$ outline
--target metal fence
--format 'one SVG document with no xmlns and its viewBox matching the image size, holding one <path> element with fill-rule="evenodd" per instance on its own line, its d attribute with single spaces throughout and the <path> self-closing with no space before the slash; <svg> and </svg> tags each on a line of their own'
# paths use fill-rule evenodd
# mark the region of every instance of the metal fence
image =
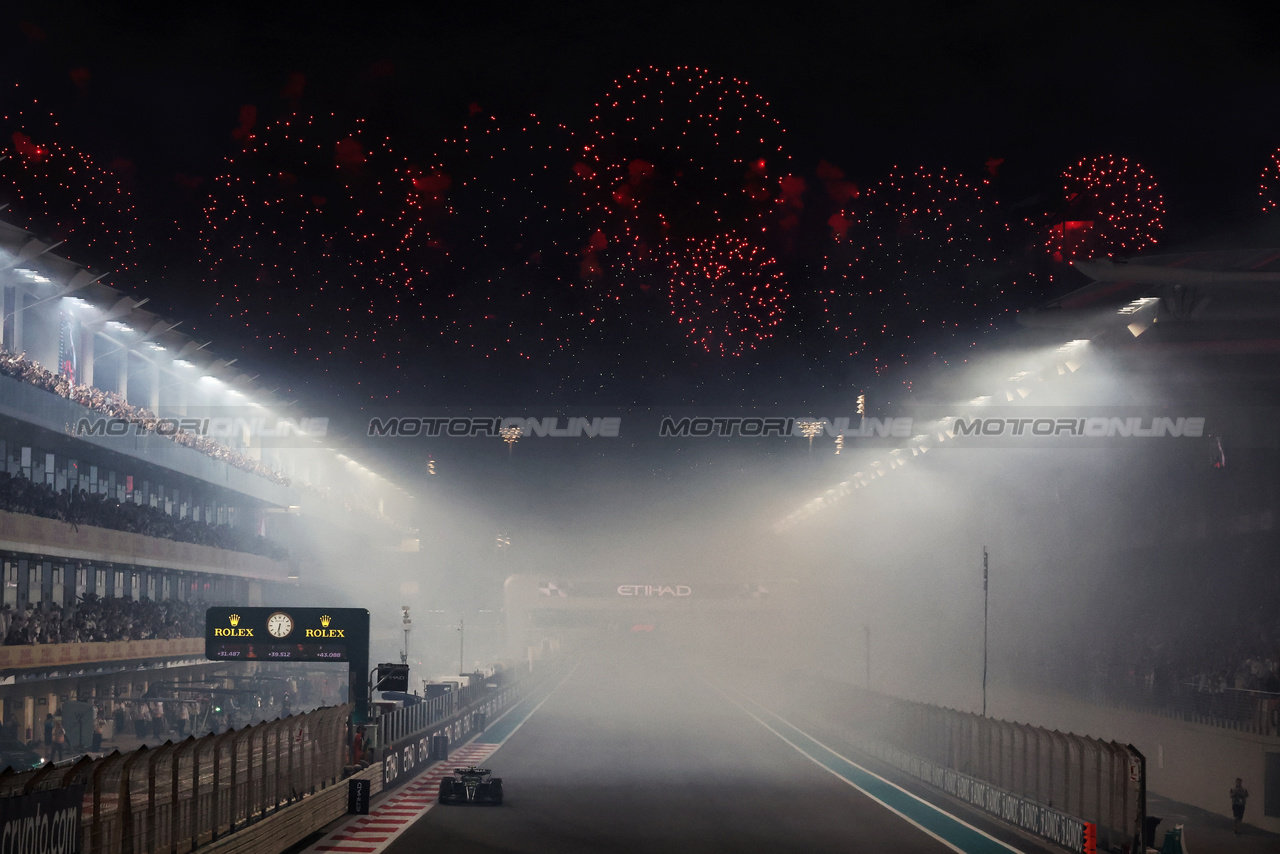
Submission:
<svg viewBox="0 0 1280 854">
<path fill-rule="evenodd" d="M 490 712 L 495 698 L 502 697 L 504 706 L 508 697 L 508 688 L 521 681 L 508 671 L 486 679 L 476 679 L 470 684 L 433 698 L 383 714 L 375 718 L 376 747 L 384 747 L 435 728 L 443 722 L 464 712 Z"/>
<path fill-rule="evenodd" d="M 1089 700 L 1098 705 L 1128 708 L 1205 725 L 1237 730 L 1268 736 L 1280 735 L 1280 693 L 1243 689 L 1205 687 L 1190 682 L 1163 687 L 1117 683 L 1095 682 L 1089 685 Z"/>
<path fill-rule="evenodd" d="M 351 706 L 327 708 L 213 735 L 92 759 L 87 757 L 70 766 L 47 765 L 35 771 L 0 774 L 0 796 L 80 784 L 87 786 L 82 815 L 85 854 L 180 854 L 263 818 L 292 802 L 340 780 L 347 756 L 347 721 Z"/>
<path fill-rule="evenodd" d="M 389 745 L 408 737 L 423 732 L 434 725 L 454 715 L 457 710 L 456 700 L 454 692 L 449 692 L 414 705 L 401 708 L 377 717 L 375 722 L 379 743 Z"/>
<path fill-rule="evenodd" d="M 1117 849 L 1139 838 L 1145 818 L 1145 760 L 1139 752 L 1130 746 L 895 698 L 859 690 L 852 705 L 854 723 L 865 736 L 1018 797 L 1096 825 L 1099 848 Z"/>
</svg>

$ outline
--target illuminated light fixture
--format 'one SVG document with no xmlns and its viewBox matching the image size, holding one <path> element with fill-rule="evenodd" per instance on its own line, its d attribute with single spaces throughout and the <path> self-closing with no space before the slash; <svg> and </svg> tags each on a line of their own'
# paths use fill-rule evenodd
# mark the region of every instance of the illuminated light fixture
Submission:
<svg viewBox="0 0 1280 854">
<path fill-rule="evenodd" d="M 149 342 L 148 347 L 152 350 L 156 352 L 166 352 L 166 348 L 162 345 L 153 342 Z"/>
<path fill-rule="evenodd" d="M 223 384 L 219 378 L 211 375 L 203 375 L 201 378 L 201 382 L 219 386 Z"/>
<path fill-rule="evenodd" d="M 1076 361 L 1069 360 L 1065 364 L 1066 368 L 1073 373 L 1081 367 L 1081 363 Z"/>
<path fill-rule="evenodd" d="M 1134 337 L 1139 336 L 1149 328 L 1151 324 L 1139 321 L 1135 321 L 1127 325 L 1128 332 L 1129 330 Z"/>
<path fill-rule="evenodd" d="M 1008 381 L 1013 382 L 1019 382 L 1023 379 L 1030 375 L 1028 371 L 1021 371 L 1008 378 Z"/>
<path fill-rule="evenodd" d="M 509 457 L 512 455 L 514 445 L 520 437 L 522 432 L 521 428 L 513 426 L 500 428 L 499 433 L 504 442 L 508 445 Z"/>
<path fill-rule="evenodd" d="M 844 434 L 838 434 L 835 439 L 835 454 L 840 455 L 844 445 Z"/>
<path fill-rule="evenodd" d="M 992 396 L 988 395 L 983 395 L 973 398 L 969 403 L 970 406 L 974 406 L 983 405 L 990 402 Z"/>
<path fill-rule="evenodd" d="M 175 359 L 172 364 L 176 367 L 185 368 L 194 368 L 194 364 L 188 360 L 182 359 Z"/>
<path fill-rule="evenodd" d="M 1024 399 L 1031 394 L 1031 389 L 1021 387 L 1016 389 L 1017 393 Z"/>
<path fill-rule="evenodd" d="M 1159 298 L 1155 297 L 1147 297 L 1134 300 L 1119 309 L 1117 313 L 1121 315 L 1133 315 L 1140 311 L 1144 308 L 1159 302 Z"/>
<path fill-rule="evenodd" d="M 810 453 L 812 450 L 812 444 L 814 437 L 818 435 L 823 429 L 823 422 L 813 420 L 799 421 L 797 425 L 803 435 L 808 439 Z"/>
<path fill-rule="evenodd" d="M 81 297 L 62 297 L 63 304 L 70 308 L 76 308 L 89 307 L 89 303 Z"/>
<path fill-rule="evenodd" d="M 24 276 L 30 281 L 41 284 L 50 283 L 52 280 L 34 270 L 23 268 L 19 268 L 14 271 Z"/>
<path fill-rule="evenodd" d="M 119 321 L 110 321 L 108 325 L 121 332 L 127 333 L 131 333 L 135 330 L 129 325 Z"/>
</svg>

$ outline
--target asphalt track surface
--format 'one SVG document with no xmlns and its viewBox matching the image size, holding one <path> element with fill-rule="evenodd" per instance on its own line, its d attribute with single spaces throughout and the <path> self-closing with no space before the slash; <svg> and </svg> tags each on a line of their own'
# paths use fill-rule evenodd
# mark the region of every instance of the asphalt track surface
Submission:
<svg viewBox="0 0 1280 854">
<path fill-rule="evenodd" d="M 434 806 L 385 850 L 398 854 L 425 852 L 754 852 L 950 852 L 964 849 L 945 844 L 800 752 L 700 674 L 655 663 L 603 656 L 582 662 L 542 703 L 521 725 L 486 763 L 504 780 L 505 805 L 498 807 Z"/>
</svg>

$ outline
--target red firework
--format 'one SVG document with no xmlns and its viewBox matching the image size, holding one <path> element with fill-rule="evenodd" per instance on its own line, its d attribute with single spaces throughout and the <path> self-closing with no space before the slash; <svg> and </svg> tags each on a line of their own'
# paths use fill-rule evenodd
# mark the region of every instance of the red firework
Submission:
<svg viewBox="0 0 1280 854">
<path fill-rule="evenodd" d="M 1157 243 L 1165 211 L 1162 197 L 1155 182 L 1138 163 L 1111 154 L 1083 159 L 1063 173 L 1064 207 L 1053 217 L 1044 245 L 1056 261 L 1134 254 Z"/>
<path fill-rule="evenodd" d="M 776 260 L 749 239 L 733 233 L 711 238 L 687 238 L 679 249 L 670 254 L 670 312 L 689 340 L 713 355 L 740 357 L 758 348 L 773 336 L 784 315 L 783 305 L 787 296 L 782 284 L 782 273 Z"/>
<path fill-rule="evenodd" d="M 909 173 L 894 168 L 886 179 L 851 201 L 853 206 L 831 218 L 834 246 L 823 262 L 827 277 L 820 291 L 824 322 L 835 340 L 835 352 L 845 356 L 892 347 L 892 357 L 904 357 L 914 338 L 966 327 L 999 292 L 1003 281 L 989 270 L 1000 252 L 994 243 L 1007 229 L 993 221 L 994 203 L 985 200 L 985 183 L 972 184 L 959 174 L 919 168 Z"/>
<path fill-rule="evenodd" d="M 1263 212 L 1268 213 L 1280 207 L 1280 149 L 1271 154 L 1269 163 L 1264 167 L 1261 175 L 1259 192 Z"/>
<path fill-rule="evenodd" d="M 199 244 L 201 263 L 216 294 L 218 309 L 251 330 L 269 346 L 317 359 L 342 352 L 364 359 L 387 359 L 412 337 L 409 325 L 425 319 L 431 310 L 424 297 L 427 275 L 419 248 L 428 242 L 426 211 L 438 201 L 438 189 L 430 174 L 414 168 L 394 153 L 388 140 L 368 139 L 359 120 L 348 133 L 336 132 L 332 115 L 323 121 L 296 113 L 244 138 L 242 151 L 228 159 L 226 172 L 214 179 L 206 204 Z"/>
<path fill-rule="evenodd" d="M 449 345 L 488 357 L 508 356 L 527 359 L 567 346 L 563 337 L 552 330 L 551 320 L 563 306 L 563 292 L 548 283 L 565 286 L 576 270 L 576 208 L 568 192 L 570 135 L 566 128 L 531 115 L 512 122 L 501 122 L 475 105 L 456 138 L 446 140 L 437 158 L 445 215 L 437 234 L 447 258 L 444 304 L 433 329 L 435 338 Z"/>
<path fill-rule="evenodd" d="M 601 307 L 665 286 L 672 248 L 732 231 L 756 235 L 759 241 L 787 208 L 782 185 L 791 168 L 782 146 L 783 128 L 769 113 L 769 104 L 743 82 L 687 66 L 664 70 L 650 67 L 615 81 L 600 101 L 578 146 L 574 172 L 582 190 L 582 200 L 591 238 L 583 248 L 582 272 Z"/>
<path fill-rule="evenodd" d="M 5 136 L 3 152 L 9 157 L 0 159 L 0 184 L 4 189 L 3 201 L 10 202 L 10 211 L 17 223 L 43 237 L 68 243 L 57 253 L 81 262 L 113 271 L 129 271 L 136 267 L 134 232 L 138 225 L 133 200 L 116 173 L 98 164 L 90 155 L 55 140 L 61 131 L 54 116 L 33 103 L 30 108 L 13 111 L 3 116 Z M 129 166 L 122 161 L 117 164 L 122 170 Z"/>
</svg>

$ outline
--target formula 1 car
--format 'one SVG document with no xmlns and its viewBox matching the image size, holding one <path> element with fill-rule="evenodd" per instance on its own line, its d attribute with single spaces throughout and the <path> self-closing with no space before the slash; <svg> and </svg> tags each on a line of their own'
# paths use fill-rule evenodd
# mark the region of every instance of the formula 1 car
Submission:
<svg viewBox="0 0 1280 854">
<path fill-rule="evenodd" d="M 441 779 L 438 800 L 439 804 L 463 804 L 502 805 L 503 799 L 502 778 L 491 777 L 491 770 L 472 766 L 464 768 L 455 768 L 452 776 Z"/>
</svg>

